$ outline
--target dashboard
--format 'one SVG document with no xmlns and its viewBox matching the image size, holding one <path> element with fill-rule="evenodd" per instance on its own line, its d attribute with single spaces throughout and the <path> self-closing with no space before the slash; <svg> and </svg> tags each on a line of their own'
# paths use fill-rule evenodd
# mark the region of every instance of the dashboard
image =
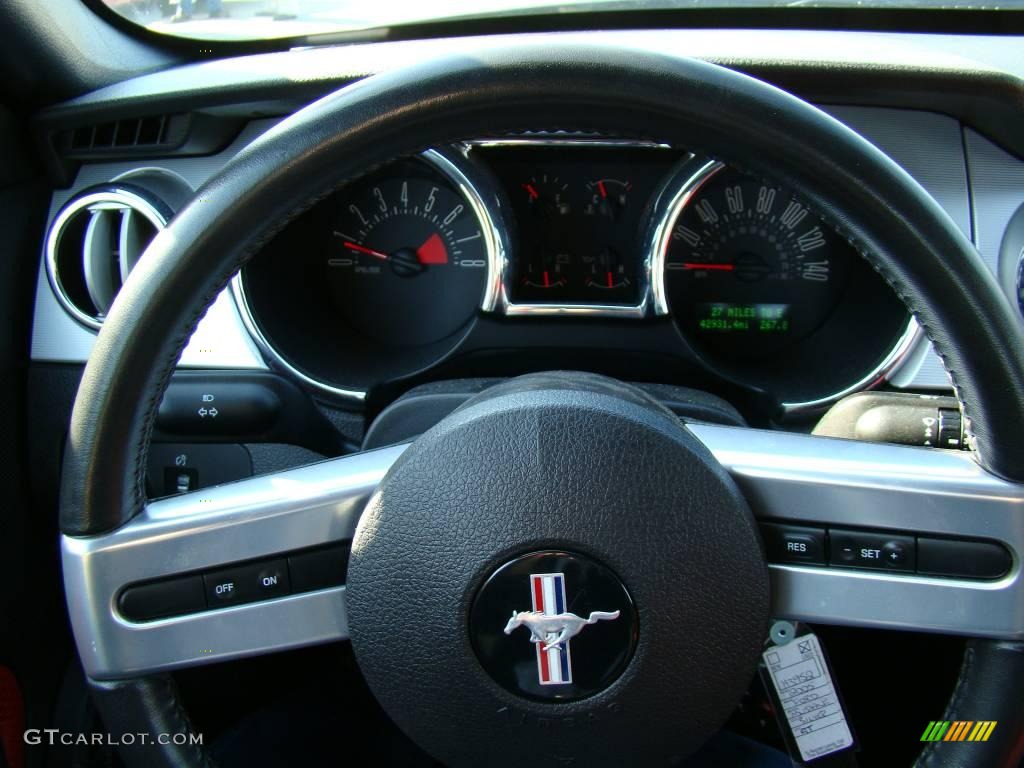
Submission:
<svg viewBox="0 0 1024 768">
<path fill-rule="evenodd" d="M 647 139 L 540 130 L 525 135 L 476 138 L 397 160 L 361 179 L 347 180 L 263 247 L 214 304 L 181 357 L 181 368 L 276 370 L 330 404 L 355 411 L 379 407 L 417 384 L 447 379 L 500 377 L 553 368 L 578 368 L 642 382 L 681 384 L 722 394 L 757 424 L 815 415 L 844 395 L 879 385 L 919 391 L 949 391 L 948 375 L 901 302 L 848 242 L 788 189 L 689 147 L 664 145 Z M 308 97 L 293 93 L 302 74 L 328 64 L 323 51 L 298 51 L 247 60 L 256 70 L 241 72 L 216 62 L 199 66 L 215 100 L 238 101 L 259 85 L 278 96 L 186 112 L 195 136 L 174 149 L 149 153 L 74 151 L 89 115 L 93 108 L 174 101 L 156 76 L 137 79 L 51 116 L 56 129 L 72 125 L 66 154 L 77 158 L 66 188 L 54 192 L 37 287 L 32 359 L 41 362 L 84 362 L 104 312 L 145 243 L 213 173 L 256 137 Z M 822 107 L 879 146 L 919 181 L 978 246 L 981 257 L 1016 301 L 1021 247 L 1014 218 L 1024 204 L 1024 162 L 954 117 L 932 110 L 832 103 Z M 421 41 L 348 50 L 359 57 L 384 49 L 400 58 L 420 55 L 433 43 Z M 218 143 L 198 149 L 199 125 L 211 120 L 233 126 Z M 835 33 L 803 33 L 803 56 L 818 56 Z M 717 39 L 685 32 L 659 34 L 656 46 Z M 260 58 L 275 66 L 288 61 L 288 84 L 258 72 Z M 651 42 L 643 33 L 607 33 L 608 41 Z M 101 270 L 82 269 L 99 244 Z M 920 44 L 913 36 L 891 36 L 885 42 Z M 864 58 L 895 56 L 884 45 Z M 122 255 L 111 277 L 109 252 Z M 846 46 L 865 39 L 851 33 Z"/>
<path fill-rule="evenodd" d="M 244 268 L 234 287 L 247 323 L 268 355 L 325 391 L 369 390 L 441 365 L 485 377 L 530 369 L 537 354 L 547 359 L 573 352 L 584 368 L 606 370 L 608 352 L 646 380 L 662 381 L 667 360 L 678 376 L 768 395 L 776 400 L 822 397 L 864 371 L 874 371 L 914 330 L 905 309 L 885 283 L 846 242 L 788 190 L 679 147 L 587 135 L 534 135 L 528 138 L 471 141 L 397 162 L 344 186 L 293 223 Z M 578 352 L 558 338 L 566 329 L 607 349 Z M 810 369 L 814 371 L 814 387 L 800 387 Z M 523 348 L 522 333 L 531 331 L 537 340 Z"/>
</svg>

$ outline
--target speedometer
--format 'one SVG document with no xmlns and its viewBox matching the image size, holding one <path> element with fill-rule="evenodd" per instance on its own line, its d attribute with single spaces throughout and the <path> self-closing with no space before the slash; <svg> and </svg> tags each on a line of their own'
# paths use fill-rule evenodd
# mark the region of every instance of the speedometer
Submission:
<svg viewBox="0 0 1024 768">
<path fill-rule="evenodd" d="M 813 334 L 824 322 L 838 302 L 854 251 L 827 225 L 787 190 L 715 163 L 689 181 L 664 246 L 664 275 L 665 297 L 672 313 L 690 337 L 717 355 L 729 357 L 759 357 L 771 355 Z"/>
</svg>

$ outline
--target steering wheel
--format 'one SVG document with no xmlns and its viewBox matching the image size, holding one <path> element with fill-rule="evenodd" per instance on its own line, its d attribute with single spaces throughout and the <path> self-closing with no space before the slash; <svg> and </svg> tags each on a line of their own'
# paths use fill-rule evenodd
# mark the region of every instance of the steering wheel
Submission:
<svg viewBox="0 0 1024 768">
<path fill-rule="evenodd" d="M 449 765 L 669 764 L 693 751 L 724 722 L 753 676 L 771 617 L 960 634 L 972 638 L 945 719 L 999 721 L 987 743 L 928 745 L 919 765 L 1010 766 L 1022 753 L 1019 696 L 1024 677 L 1024 593 L 1019 570 L 1024 537 L 1024 339 L 1009 304 L 963 234 L 916 182 L 874 147 L 817 108 L 762 82 L 708 63 L 642 50 L 543 41 L 426 61 L 364 80 L 322 99 L 281 122 L 230 161 L 155 240 L 126 283 L 100 334 L 75 401 L 62 482 L 61 515 L 65 588 L 78 651 L 111 732 L 186 733 L 191 729 L 168 671 L 348 637 L 370 688 L 394 721 L 430 754 Z M 903 299 L 942 356 L 969 421 L 976 452 L 968 454 L 682 422 L 630 385 L 587 375 L 553 374 L 515 380 L 485 392 L 412 442 L 148 503 L 143 492 L 144 462 L 156 410 L 179 354 L 204 311 L 243 264 L 292 219 L 337 188 L 392 159 L 453 141 L 540 128 L 592 130 L 697 149 L 792 188 L 854 245 Z M 756 524 L 761 519 L 999 542 L 1013 554 L 1009 574 L 989 581 L 767 564 Z M 352 541 L 346 583 L 258 602 L 146 621 L 125 618 L 123 596 L 130 585 L 161 585 L 180 597 L 217 569 L 336 551 L 328 545 Z M 201 746 L 139 741 L 123 750 L 130 765 L 204 764 Z M 567 645 L 551 642 L 553 632 L 570 633 L 572 654 L 571 684 L 539 686 L 534 652 L 556 665 Z M 586 590 L 585 616 L 565 611 L 565 590 Z M 563 618 L 558 628 L 537 623 L 553 613 Z"/>
</svg>

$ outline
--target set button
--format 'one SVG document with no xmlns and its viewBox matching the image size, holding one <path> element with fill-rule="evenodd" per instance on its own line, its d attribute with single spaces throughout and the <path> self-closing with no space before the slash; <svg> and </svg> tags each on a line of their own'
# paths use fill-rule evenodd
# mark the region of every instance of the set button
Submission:
<svg viewBox="0 0 1024 768">
<path fill-rule="evenodd" d="M 837 529 L 829 529 L 830 555 L 830 563 L 852 567 L 914 572 L 916 564 L 915 539 L 911 536 L 893 535 L 881 532 L 868 532 Z"/>
</svg>

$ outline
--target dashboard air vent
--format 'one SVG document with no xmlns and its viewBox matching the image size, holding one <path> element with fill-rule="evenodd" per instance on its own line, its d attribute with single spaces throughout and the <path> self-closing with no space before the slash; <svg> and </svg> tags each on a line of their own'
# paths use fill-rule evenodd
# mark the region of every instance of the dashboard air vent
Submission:
<svg viewBox="0 0 1024 768">
<path fill-rule="evenodd" d="M 94 125 L 84 126 L 74 129 L 71 135 L 71 148 L 76 150 L 115 147 L 152 146 L 162 144 L 168 125 L 168 118 L 164 116 L 128 119 Z"/>
<path fill-rule="evenodd" d="M 145 190 L 127 184 L 94 188 L 77 196 L 61 210 L 52 223 L 46 242 L 47 267 L 51 283 L 61 303 L 78 321 L 92 328 L 99 328 L 122 284 L 150 242 L 169 220 L 170 212 L 164 204 Z"/>
<path fill-rule="evenodd" d="M 188 114 L 162 114 L 142 117 L 125 118 L 104 122 L 83 124 L 76 127 L 59 129 L 54 135 L 55 147 L 60 154 L 68 157 L 129 156 L 141 151 L 168 150 L 181 146 L 189 138 L 190 118 Z"/>
</svg>

